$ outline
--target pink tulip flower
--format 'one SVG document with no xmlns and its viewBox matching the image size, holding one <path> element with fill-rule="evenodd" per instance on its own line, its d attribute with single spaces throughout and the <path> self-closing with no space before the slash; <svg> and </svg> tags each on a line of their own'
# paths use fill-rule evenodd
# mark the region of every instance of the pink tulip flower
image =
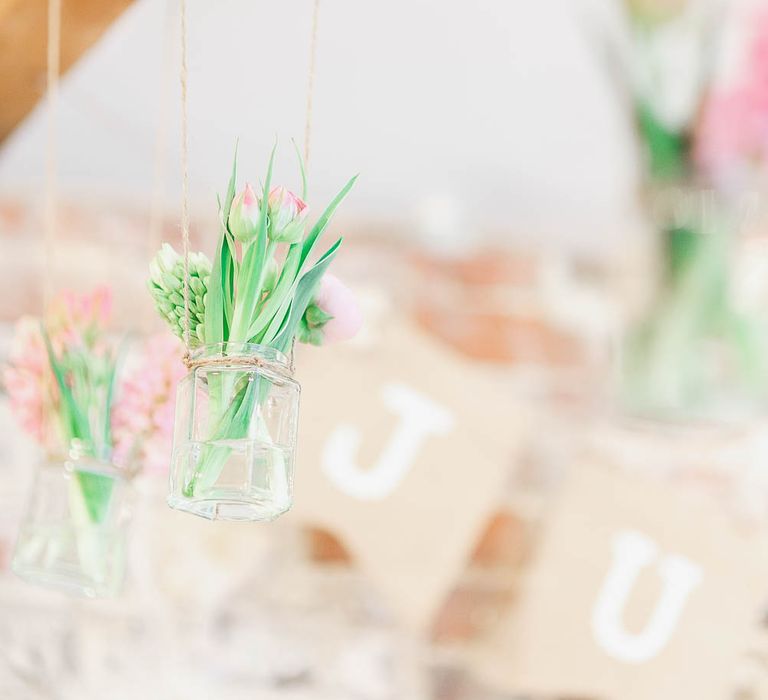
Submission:
<svg viewBox="0 0 768 700">
<path fill-rule="evenodd" d="M 247 242 L 253 239 L 257 234 L 260 217 L 260 203 L 250 184 L 246 184 L 244 190 L 236 196 L 232 203 L 228 220 L 229 230 L 236 239 L 242 242 Z"/>
<path fill-rule="evenodd" d="M 304 233 L 308 211 L 307 203 L 283 186 L 277 186 L 269 193 L 268 208 L 270 220 L 269 235 L 272 241 L 292 244 L 301 240 Z"/>
<path fill-rule="evenodd" d="M 341 280 L 331 273 L 326 273 L 322 279 L 314 303 L 332 318 L 322 326 L 322 331 L 325 342 L 337 342 L 350 339 L 356 335 L 362 326 L 363 318 L 359 304 L 354 294 Z"/>
</svg>

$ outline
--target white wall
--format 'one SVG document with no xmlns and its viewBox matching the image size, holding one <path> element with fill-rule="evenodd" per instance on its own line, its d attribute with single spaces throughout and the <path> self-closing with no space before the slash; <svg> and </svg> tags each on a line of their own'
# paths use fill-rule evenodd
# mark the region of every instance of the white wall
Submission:
<svg viewBox="0 0 768 700">
<path fill-rule="evenodd" d="M 610 0 L 389 0 L 321 0 L 311 171 L 313 200 L 318 208 L 351 173 L 361 172 L 360 184 L 346 208 L 346 220 L 411 221 L 425 197 L 450 197 L 465 215 L 466 230 L 470 236 L 489 232 L 580 248 L 621 244 L 639 225 L 633 205 L 638 161 L 628 118 L 599 46 L 615 24 L 616 2 Z M 224 190 L 235 138 L 241 141 L 241 171 L 256 181 L 263 172 L 269 147 L 276 132 L 283 142 L 279 176 L 294 177 L 290 136 L 302 139 L 310 20 L 312 0 L 284 0 L 270 3 L 241 0 L 189 0 L 190 163 L 194 211 L 213 213 L 215 192 Z M 178 103 L 176 7 L 161 0 L 138 0 L 67 76 L 62 86 L 60 111 L 61 189 L 73 196 L 120 198 L 145 207 L 151 192 L 156 133 L 165 94 L 169 141 L 165 162 L 167 206 L 178 206 Z M 44 160 L 45 114 L 39 107 L 0 150 L 0 194 L 30 191 L 41 184 Z M 172 65 L 164 66 L 164 45 Z"/>
</svg>

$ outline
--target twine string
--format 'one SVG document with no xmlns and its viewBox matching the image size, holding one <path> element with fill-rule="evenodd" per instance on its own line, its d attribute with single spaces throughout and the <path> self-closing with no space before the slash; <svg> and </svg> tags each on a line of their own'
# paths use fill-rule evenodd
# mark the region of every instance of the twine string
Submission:
<svg viewBox="0 0 768 700">
<path fill-rule="evenodd" d="M 61 35 L 61 0 L 48 0 L 47 49 L 47 69 L 46 80 L 47 102 L 47 142 L 45 176 L 45 193 L 43 234 L 44 238 L 43 271 L 42 293 L 43 297 L 43 315 L 46 316 L 52 299 L 54 246 L 56 236 L 58 207 L 57 202 L 58 137 L 58 108 Z"/>
<path fill-rule="evenodd" d="M 190 328 L 191 324 L 190 309 L 189 238 L 189 198 L 187 85 L 188 72 L 187 59 L 187 37 L 186 0 L 180 0 L 181 54 L 180 82 L 181 86 L 181 157 L 182 179 L 182 238 L 184 265 L 184 283 L 183 287 L 184 309 L 184 343 L 186 351 L 184 361 L 188 368 L 224 364 L 231 362 L 226 358 L 206 358 L 192 359 L 190 355 Z M 312 116 L 316 63 L 317 34 L 320 0 L 314 0 L 313 5 L 308 66 L 304 140 L 304 166 L 308 168 L 312 131 Z M 276 367 L 283 371 L 279 364 L 269 362 L 255 356 L 246 363 L 262 367 Z M 295 363 L 295 337 L 291 344 L 289 356 L 289 369 L 293 374 Z"/>
<path fill-rule="evenodd" d="M 312 129 L 313 103 L 316 68 L 317 40 L 319 10 L 320 0 L 313 0 L 313 5 L 310 40 L 308 68 L 304 139 L 304 163 L 305 173 L 308 169 L 309 163 Z M 289 355 L 289 360 L 291 372 L 295 370 L 295 347 L 296 343 L 295 335 L 292 340 Z"/>
<path fill-rule="evenodd" d="M 313 102 L 316 66 L 317 32 L 320 0 L 314 0 L 312 17 L 310 41 L 308 70 L 305 121 L 304 142 L 304 157 L 305 169 L 308 167 L 310 151 Z"/>
<path fill-rule="evenodd" d="M 167 40 L 172 34 L 170 10 L 171 4 L 167 2 L 163 30 L 164 35 L 162 70 L 160 84 L 159 106 L 158 110 L 154 141 L 154 159 L 152 175 L 152 187 L 147 228 L 148 259 L 153 259 L 161 245 L 164 216 L 164 197 L 167 171 L 166 160 L 168 137 L 168 127 L 169 105 L 167 86 L 171 73 L 171 55 L 169 50 L 173 44 Z M 151 331 L 155 317 L 152 305 L 148 303 L 147 308 L 146 333 Z"/>
<path fill-rule="evenodd" d="M 188 369 L 193 370 L 199 367 L 232 367 L 245 366 L 268 370 L 280 376 L 291 376 L 293 370 L 289 367 L 286 367 L 286 363 L 278 360 L 272 360 L 256 355 L 231 355 L 211 357 L 203 357 L 197 358 L 187 355 L 184 359 L 184 363 Z"/>
<path fill-rule="evenodd" d="M 190 351 L 190 328 L 191 324 L 190 309 L 190 288 L 189 255 L 190 242 L 189 191 L 188 158 L 188 130 L 187 85 L 188 72 L 187 57 L 187 31 L 186 0 L 180 0 L 180 35 L 181 53 L 180 76 L 181 98 L 181 158 L 182 180 L 182 216 L 181 220 L 184 273 L 183 295 L 184 305 L 184 318 L 183 339 L 187 357 Z"/>
<path fill-rule="evenodd" d="M 60 64 L 61 26 L 61 0 L 48 0 L 47 13 L 46 97 L 47 101 L 46 149 L 44 193 L 43 248 L 41 272 L 42 276 L 42 317 L 44 326 L 48 317 L 53 294 L 53 264 L 58 212 L 57 197 L 58 141 L 58 95 Z M 52 401 L 54 389 L 54 378 L 51 372 L 44 372 L 43 377 L 43 389 L 48 401 Z M 42 424 L 47 428 L 51 412 L 43 405 L 40 412 Z"/>
</svg>

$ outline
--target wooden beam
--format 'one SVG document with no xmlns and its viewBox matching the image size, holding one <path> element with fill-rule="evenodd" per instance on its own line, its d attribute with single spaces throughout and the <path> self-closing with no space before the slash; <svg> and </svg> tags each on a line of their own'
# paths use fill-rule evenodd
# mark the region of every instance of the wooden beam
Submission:
<svg viewBox="0 0 768 700">
<path fill-rule="evenodd" d="M 47 0 L 0 0 L 0 143 L 4 140 L 34 107 L 45 92 L 47 25 Z M 61 73 L 66 72 L 88 48 L 95 44 L 109 25 L 131 4 L 132 0 L 62 0 Z"/>
</svg>

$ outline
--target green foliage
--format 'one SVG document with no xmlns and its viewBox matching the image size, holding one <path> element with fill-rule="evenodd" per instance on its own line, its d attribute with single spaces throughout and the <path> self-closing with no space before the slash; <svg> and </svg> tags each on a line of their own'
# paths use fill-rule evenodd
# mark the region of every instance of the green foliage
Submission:
<svg viewBox="0 0 768 700">
<path fill-rule="evenodd" d="M 309 327 L 316 328 L 324 326 L 329 321 L 333 319 L 333 316 L 325 311 L 320 307 L 314 304 L 311 304 L 306 311 L 303 318 L 306 323 Z"/>
<path fill-rule="evenodd" d="M 296 336 L 297 340 L 302 343 L 316 345 L 321 345 L 323 341 L 323 336 L 322 327 L 334 317 L 315 304 L 311 303 L 307 308 L 298 325 Z"/>
<path fill-rule="evenodd" d="M 89 444 L 93 443 L 89 424 L 86 417 L 87 413 L 87 406 L 83 411 L 75 399 L 71 388 L 65 377 L 65 370 L 54 353 L 50 339 L 45 328 L 43 326 L 42 333 L 50 365 L 56 381 L 60 396 L 61 404 L 61 414 L 64 432 L 68 442 L 75 438 Z"/>
<path fill-rule="evenodd" d="M 56 382 L 60 399 L 60 414 L 64 438 L 68 444 L 76 440 L 86 456 L 105 457 L 111 449 L 111 416 L 117 364 L 114 358 L 104 358 L 84 357 L 80 351 L 64 354 L 62 358 L 57 357 L 46 329 L 42 327 L 42 334 L 50 366 Z M 76 470 L 75 475 L 81 489 L 87 512 L 93 522 L 98 523 L 104 519 L 108 510 L 114 482 L 111 476 Z"/>
<path fill-rule="evenodd" d="M 334 244 L 312 267 L 308 272 L 303 275 L 299 281 L 290 306 L 290 312 L 287 322 L 278 335 L 271 344 L 283 352 L 287 352 L 292 344 L 298 325 L 306 310 L 313 298 L 322 277 L 341 244 L 342 239 L 338 239 Z"/>
<path fill-rule="evenodd" d="M 209 344 L 225 342 L 229 335 L 229 326 L 233 312 L 233 281 L 236 275 L 235 265 L 234 246 L 227 224 L 236 186 L 237 168 L 237 150 L 236 148 L 231 176 L 229 181 L 223 210 L 220 211 L 220 234 L 210 276 L 204 307 L 204 330 L 205 342 Z"/>
<path fill-rule="evenodd" d="M 220 233 L 215 257 L 209 269 L 200 264 L 204 256 L 193 254 L 195 265 L 190 265 L 190 313 L 192 320 L 190 339 L 192 345 L 228 342 L 265 344 L 284 351 L 290 347 L 321 278 L 337 251 L 342 240 L 336 241 L 313 265 L 309 262 L 318 241 L 326 229 L 334 213 L 354 185 L 357 176 L 350 179 L 323 212 L 304 239 L 289 246 L 280 266 L 276 264 L 275 253 L 278 245 L 268 238 L 268 207 L 261 205 L 257 235 L 251 240 L 242 243 L 240 260 L 236 254 L 235 240 L 228 226 L 230 210 L 235 197 L 237 173 L 237 151 L 235 156 L 225 198 L 219 201 Z M 168 321 L 175 333 L 183 338 L 183 260 L 181 280 L 178 274 L 178 261 L 169 262 L 167 252 L 160 253 L 154 268 L 150 288 L 159 311 Z M 262 203 L 268 200 L 277 145 L 271 151 L 262 191 Z M 306 175 L 303 161 L 295 145 L 302 182 L 302 195 L 306 194 Z"/>
<path fill-rule="evenodd" d="M 637 112 L 638 125 L 648 152 L 650 174 L 654 179 L 664 181 L 672 181 L 682 179 L 687 174 L 690 148 L 690 140 L 685 132 L 671 131 L 658 120 L 649 105 L 640 102 Z"/>
<path fill-rule="evenodd" d="M 92 521 L 96 523 L 102 522 L 108 513 L 111 497 L 114 486 L 114 479 L 111 475 L 76 470 L 75 475 L 81 489 L 88 514 Z"/>
</svg>

